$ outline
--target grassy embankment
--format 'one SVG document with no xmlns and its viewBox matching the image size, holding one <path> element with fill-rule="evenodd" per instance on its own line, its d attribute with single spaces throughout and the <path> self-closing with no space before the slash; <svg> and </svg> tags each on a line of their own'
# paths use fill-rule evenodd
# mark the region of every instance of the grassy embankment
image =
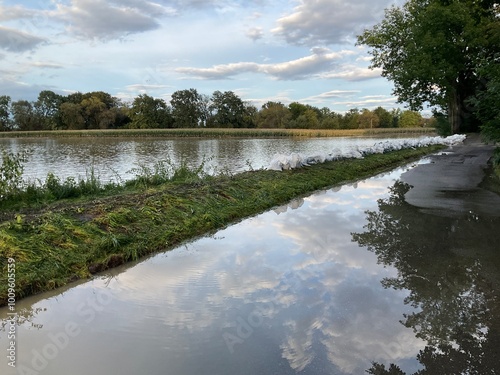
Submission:
<svg viewBox="0 0 500 375">
<path fill-rule="evenodd" d="M 200 177 L 196 172 L 184 170 L 173 178 L 158 185 L 138 182 L 111 192 L 107 190 L 86 197 L 58 200 L 48 203 L 38 203 L 10 206 L 2 210 L 3 219 L 0 223 L 0 264 L 2 268 L 2 276 L 0 282 L 0 305 L 6 304 L 7 288 L 7 259 L 14 258 L 16 266 L 16 288 L 17 298 L 56 288 L 78 279 L 87 278 L 98 272 L 155 252 L 167 250 L 185 241 L 221 228 L 233 222 L 285 203 L 296 197 L 339 184 L 364 178 L 437 150 L 439 146 L 417 149 L 410 149 L 384 154 L 372 155 L 360 160 L 348 160 L 325 163 L 290 171 L 281 172 L 262 170 L 247 172 L 235 175 L 205 176 Z"/>
<path fill-rule="evenodd" d="M 29 137 L 33 138 L 46 137 L 201 137 L 288 137 L 292 136 L 297 137 L 333 137 L 356 136 L 364 136 L 394 134 L 435 134 L 435 128 L 386 128 L 364 129 L 264 129 L 204 128 L 188 128 L 186 129 L 142 129 L 86 130 L 36 131 L 26 131 L 0 132 L 0 138 L 6 138 Z"/>
</svg>

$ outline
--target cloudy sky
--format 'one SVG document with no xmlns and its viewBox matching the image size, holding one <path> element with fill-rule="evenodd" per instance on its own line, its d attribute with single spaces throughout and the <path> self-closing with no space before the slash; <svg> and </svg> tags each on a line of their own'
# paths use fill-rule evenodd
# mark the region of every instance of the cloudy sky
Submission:
<svg viewBox="0 0 500 375">
<path fill-rule="evenodd" d="M 103 90 L 126 101 L 142 93 L 168 100 L 174 91 L 193 88 L 209 96 L 216 90 L 234 92 L 243 99 L 259 106 L 269 100 L 287 103 L 294 101 L 343 112 L 351 108 L 395 107 L 395 98 L 391 96 L 392 86 L 377 70 L 369 70 L 369 56 L 366 48 L 355 46 L 356 35 L 382 19 L 385 8 L 398 1 L 388 0 L 86 0 L 0 0 L 0 95 L 10 95 L 13 100 L 23 99 L 34 100 L 41 90 L 49 89 L 63 94 Z"/>
</svg>

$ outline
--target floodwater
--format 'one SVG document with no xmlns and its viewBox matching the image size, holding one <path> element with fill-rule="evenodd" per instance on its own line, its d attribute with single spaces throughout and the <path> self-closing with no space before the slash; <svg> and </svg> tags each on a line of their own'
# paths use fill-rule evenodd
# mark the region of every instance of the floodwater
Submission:
<svg viewBox="0 0 500 375">
<path fill-rule="evenodd" d="M 498 217 L 465 216 L 452 218 L 433 216 L 408 205 L 403 198 L 408 186 L 397 181 L 402 173 L 413 166 L 408 166 L 352 184 L 319 192 L 251 218 L 172 250 L 102 274 L 95 279 L 52 292 L 17 301 L 15 325 L 10 321 L 5 308 L 0 309 L 4 330 L 0 332 L 0 374 L 95 375 L 120 374 L 128 375 L 253 374 L 364 374 L 375 362 L 388 368 L 393 364 L 409 375 L 426 368 L 428 374 L 497 374 L 500 362 L 500 271 L 497 234 L 500 222 Z M 15 369 L 8 366 L 9 332 L 15 335 Z"/>
<path fill-rule="evenodd" d="M 143 166 L 151 168 L 158 162 L 163 162 L 177 166 L 184 163 L 192 167 L 198 167 L 204 162 L 206 172 L 210 174 L 225 171 L 236 173 L 245 170 L 267 168 L 276 153 L 302 153 L 307 156 L 331 152 L 336 149 L 346 152 L 362 146 L 369 146 L 388 138 L 366 137 L 341 137 L 339 138 L 288 138 L 242 139 L 236 138 L 210 139 L 182 138 L 168 139 L 160 138 L 40 138 L 0 139 L 0 148 L 14 152 L 29 151 L 29 160 L 25 167 L 24 179 L 32 181 L 40 180 L 44 181 L 49 171 L 63 179 L 68 177 L 85 178 L 92 170 L 103 181 L 121 182 L 134 178 L 136 174 L 135 170 Z M 398 137 L 403 139 L 418 138 L 423 136 L 413 136 Z"/>
</svg>

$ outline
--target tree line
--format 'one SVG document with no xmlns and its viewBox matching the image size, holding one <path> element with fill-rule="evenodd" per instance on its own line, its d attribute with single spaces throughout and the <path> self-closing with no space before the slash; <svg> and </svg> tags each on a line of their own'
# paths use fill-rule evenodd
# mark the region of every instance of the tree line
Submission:
<svg viewBox="0 0 500 375">
<path fill-rule="evenodd" d="M 49 90 L 40 91 L 36 101 L 19 100 L 13 101 L 6 95 L 0 96 L 0 131 L 112 129 L 191 128 L 200 127 L 223 128 L 292 128 L 315 129 L 338 129 L 412 127 L 428 126 L 433 122 L 423 118 L 419 112 L 408 110 L 394 109 L 390 111 L 381 107 L 374 110 L 364 109 L 352 109 L 343 114 L 332 111 L 328 108 L 320 108 L 297 102 L 286 105 L 280 102 L 268 101 L 259 109 L 250 103 L 244 101 L 232 91 L 215 91 L 211 96 L 203 95 L 193 88 L 174 92 L 169 103 L 164 100 L 144 94 L 139 95 L 131 102 L 125 102 L 102 91 L 83 93 L 78 92 L 64 96 Z"/>
</svg>

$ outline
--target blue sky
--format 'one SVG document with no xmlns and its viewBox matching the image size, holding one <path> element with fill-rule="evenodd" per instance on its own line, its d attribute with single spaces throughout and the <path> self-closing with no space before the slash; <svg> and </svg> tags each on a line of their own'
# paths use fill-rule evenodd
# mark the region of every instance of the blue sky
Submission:
<svg viewBox="0 0 500 375">
<path fill-rule="evenodd" d="M 343 112 L 351 108 L 396 107 L 396 98 L 391 95 L 392 84 L 380 76 L 380 71 L 369 70 L 369 56 L 366 48 L 355 45 L 357 35 L 382 19 L 385 9 L 398 1 L 384 0 L 242 0 L 238 1 L 220 0 L 44 0 L 20 1 L 0 0 L 0 95 L 10 95 L 13 100 L 25 99 L 34 100 L 40 91 L 46 89 L 65 94 L 77 91 L 85 92 L 103 90 L 126 101 L 142 93 L 169 101 L 172 92 L 195 87 L 202 94 L 210 95 L 216 90 L 233 92 L 257 106 L 271 100 L 288 104 L 294 101 Z"/>
</svg>

